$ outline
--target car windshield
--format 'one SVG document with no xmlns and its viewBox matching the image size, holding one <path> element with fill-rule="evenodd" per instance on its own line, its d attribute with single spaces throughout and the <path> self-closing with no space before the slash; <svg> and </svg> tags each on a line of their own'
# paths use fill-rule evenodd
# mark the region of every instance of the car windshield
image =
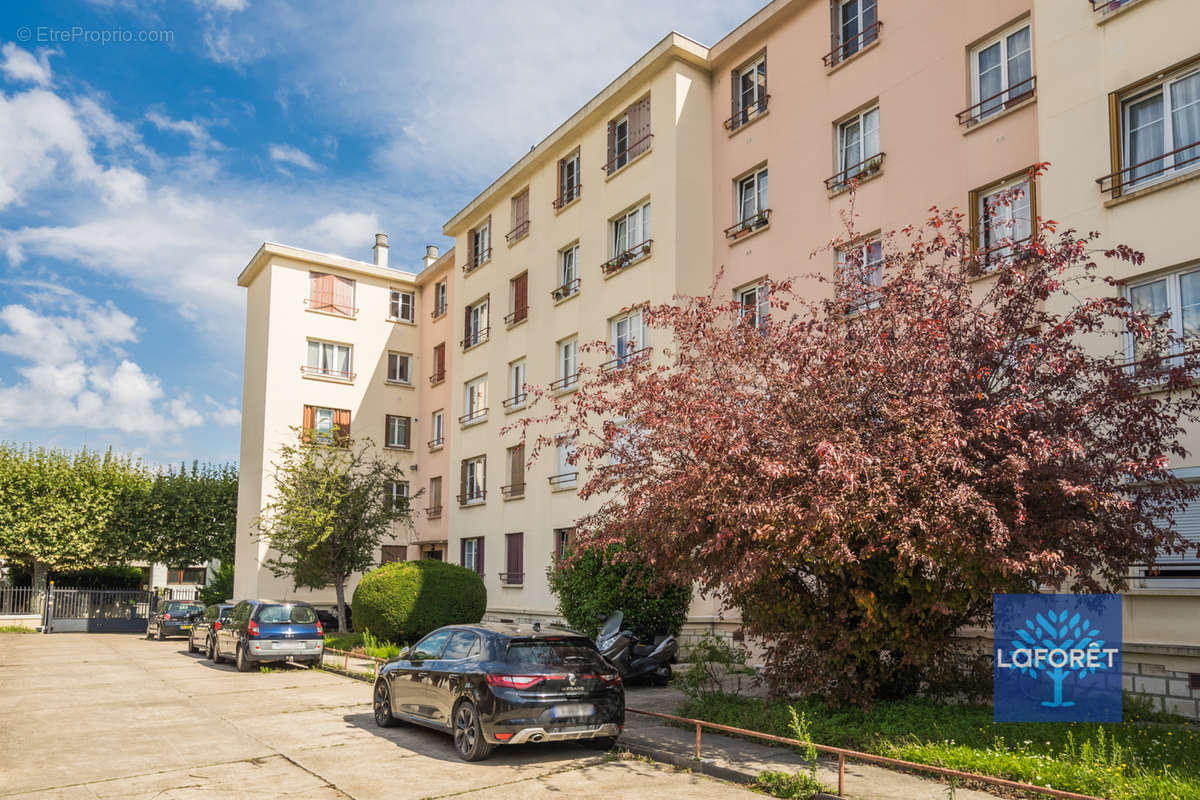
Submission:
<svg viewBox="0 0 1200 800">
<path fill-rule="evenodd" d="M 257 618 L 259 622 L 266 624 L 310 624 L 317 622 L 317 615 L 311 607 L 300 605 L 268 605 L 260 608 Z"/>
<path fill-rule="evenodd" d="M 164 612 L 173 615 L 186 615 L 197 612 L 202 610 L 202 606 L 198 603 L 192 604 L 193 603 L 171 602 L 166 605 Z"/>
<path fill-rule="evenodd" d="M 578 638 L 516 640 L 509 643 L 507 651 L 507 659 L 510 664 L 521 667 L 555 666 L 560 667 L 600 667 L 602 663 L 598 653 L 588 639 Z"/>
</svg>

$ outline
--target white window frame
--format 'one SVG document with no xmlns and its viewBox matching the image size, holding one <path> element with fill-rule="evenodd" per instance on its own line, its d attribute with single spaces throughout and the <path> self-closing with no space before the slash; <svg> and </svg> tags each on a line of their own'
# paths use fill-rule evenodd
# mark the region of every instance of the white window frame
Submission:
<svg viewBox="0 0 1200 800">
<path fill-rule="evenodd" d="M 610 319 L 610 343 L 614 350 L 617 366 L 621 366 L 628 362 L 631 355 L 649 346 L 649 335 L 642 309 L 638 308 Z M 619 331 L 623 323 L 626 329 L 623 337 Z M 631 339 L 634 343 L 635 347 L 631 350 L 628 343 Z"/>
<path fill-rule="evenodd" d="M 432 442 L 444 443 L 445 427 L 445 417 L 444 410 L 440 409 L 433 412 L 431 422 Z"/>
<path fill-rule="evenodd" d="M 876 0 L 839 0 L 836 10 L 837 50 L 838 55 L 834 63 L 838 63 L 850 57 L 862 49 L 871 42 L 857 41 L 850 50 L 849 41 L 860 39 L 866 29 L 876 24 L 878 20 L 878 12 Z M 853 2 L 857 2 L 858 8 L 854 16 L 857 32 L 853 37 L 847 38 L 845 29 L 847 20 L 844 9 Z M 875 21 L 865 25 L 867 7 L 875 12 L 872 16 Z"/>
<path fill-rule="evenodd" d="M 769 209 L 767 192 L 768 180 L 768 167 L 764 165 L 759 168 L 735 181 L 734 214 L 736 223 L 745 227 L 756 228 L 766 223 L 765 219 L 760 223 L 749 225 L 758 216 Z M 751 203 L 746 203 L 746 188 L 751 190 Z"/>
<path fill-rule="evenodd" d="M 389 448 L 409 450 L 412 449 L 412 435 L 413 429 L 412 418 L 401 415 L 395 415 L 389 414 L 385 416 L 385 446 Z M 397 441 L 393 436 L 394 432 L 399 429 L 392 426 L 400 420 L 407 420 L 405 431 L 405 441 L 401 442 Z"/>
<path fill-rule="evenodd" d="M 615 171 L 628 163 L 629 156 L 628 152 L 630 144 L 629 137 L 629 125 L 628 114 L 624 114 L 613 121 L 613 158 L 611 171 Z M 625 128 L 623 137 L 624 147 L 621 147 L 622 138 L 621 127 Z"/>
<path fill-rule="evenodd" d="M 558 379 L 564 383 L 558 388 L 563 389 L 575 386 L 578 380 L 578 336 L 571 336 L 556 343 Z"/>
<path fill-rule="evenodd" d="M 837 254 L 839 272 L 844 274 L 846 270 L 853 268 L 862 276 L 866 277 L 864 284 L 867 288 L 857 302 L 847 311 L 851 315 L 878 306 L 878 299 L 873 297 L 869 289 L 882 287 L 882 271 L 883 267 L 882 250 L 882 239 L 877 236 L 872 236 L 846 249 L 838 249 Z M 849 260 L 852 253 L 857 253 L 857 264 L 851 264 Z"/>
<path fill-rule="evenodd" d="M 754 327 L 760 330 L 765 327 L 769 314 L 769 297 L 766 285 L 755 283 L 735 290 L 735 299 L 740 308 L 739 313 L 741 318 L 744 319 L 749 316 Z"/>
<path fill-rule="evenodd" d="M 1132 160 L 1132 129 L 1130 123 L 1130 107 L 1159 95 L 1162 113 L 1159 121 L 1163 129 L 1163 145 L 1160 156 L 1147 160 L 1146 167 L 1152 167 L 1155 161 L 1162 161 L 1162 169 L 1153 174 L 1134 180 L 1130 172 L 1130 179 L 1122 183 L 1122 191 L 1153 184 L 1172 177 L 1180 173 L 1200 169 L 1200 158 L 1177 167 L 1175 163 L 1175 155 L 1165 155 L 1177 149 L 1193 144 L 1189 142 L 1176 143 L 1173 121 L 1175 109 L 1171 86 L 1197 76 L 1200 72 L 1200 66 L 1194 65 L 1167 76 L 1148 87 L 1143 87 L 1120 98 L 1120 110 L 1121 130 L 1120 141 L 1123 170 L 1127 170 L 1135 164 Z"/>
<path fill-rule="evenodd" d="M 560 200 L 570 194 L 576 194 L 580 186 L 580 152 L 577 148 L 572 154 L 561 160 L 559 167 L 559 187 L 558 196 Z M 571 198 L 565 201 L 570 202 Z"/>
<path fill-rule="evenodd" d="M 410 495 L 409 481 L 388 481 L 385 485 L 385 489 L 391 509 L 394 510 L 397 506 L 397 499 L 409 499 Z"/>
<path fill-rule="evenodd" d="M 879 105 L 875 104 L 839 122 L 837 128 L 837 169 L 839 176 L 838 185 L 842 185 L 860 174 L 873 172 L 868 161 L 878 156 L 882 151 L 880 111 Z M 852 129 L 857 129 L 859 158 L 857 162 L 849 162 L 847 152 L 847 139 Z M 868 125 L 871 120 L 873 114 L 875 141 L 874 152 L 867 153 L 867 143 Z"/>
<path fill-rule="evenodd" d="M 1182 328 L 1184 316 L 1182 281 L 1184 277 L 1194 276 L 1200 281 L 1200 264 L 1193 264 L 1188 267 L 1142 279 L 1130 279 L 1123 291 L 1125 297 L 1132 305 L 1136 290 L 1150 286 L 1161 281 L 1165 282 L 1166 304 L 1165 311 L 1169 313 L 1166 323 L 1173 339 L 1167 351 L 1161 354 L 1163 359 L 1178 355 L 1186 349 L 1200 345 L 1200 333 L 1192 340 L 1185 338 Z M 1131 334 L 1125 333 L 1125 348 L 1127 360 L 1132 361 L 1141 358 L 1153 357 L 1153 353 L 1135 354 L 1134 340 Z"/>
<path fill-rule="evenodd" d="M 987 262 L 994 267 L 997 262 L 1012 255 L 1014 245 L 1026 240 L 1033 235 L 1034 186 L 1029 177 L 1022 175 L 978 191 L 975 211 L 978 222 L 977 236 L 979 248 L 986 252 Z M 996 241 L 1004 244 L 990 243 L 993 217 L 988 215 L 993 211 L 1000 219 L 1003 234 Z M 1025 213 L 1026 236 L 1018 236 L 1019 211 L 1023 206 Z M 1024 190 L 1014 195 L 1009 203 L 998 202 L 1003 193 L 1015 190 L 1023 185 Z"/>
<path fill-rule="evenodd" d="M 487 393 L 487 375 L 467 381 L 464 388 L 464 406 L 467 414 L 474 414 L 478 412 L 485 412 L 478 419 L 486 419 L 488 406 Z M 479 421 L 474 419 L 470 422 Z"/>
<path fill-rule="evenodd" d="M 314 407 L 314 418 L 313 437 L 318 442 L 326 444 L 332 443 L 334 439 L 335 419 L 335 409 L 326 407 Z"/>
<path fill-rule="evenodd" d="M 412 368 L 413 364 L 411 354 L 408 354 L 396 351 L 389 351 L 387 355 L 387 375 L 386 380 L 388 383 L 412 386 Z M 393 368 L 393 365 L 405 364 L 403 371 L 406 377 L 398 377 Z"/>
<path fill-rule="evenodd" d="M 448 286 L 447 281 L 440 281 L 435 284 L 434 291 L 434 317 L 439 317 L 446 313 L 448 297 Z"/>
<path fill-rule="evenodd" d="M 490 327 L 489 298 L 485 298 L 470 306 L 470 314 L 471 326 L 467 336 L 468 342 L 467 347 L 472 347 L 484 341 L 483 334 Z"/>
<path fill-rule="evenodd" d="M 490 259 L 490 219 L 470 231 L 469 235 L 470 255 L 474 267 L 478 267 Z"/>
<path fill-rule="evenodd" d="M 748 111 L 755 108 L 759 108 L 761 103 L 765 101 L 767 81 L 766 66 L 766 55 L 765 51 L 748 64 L 736 71 L 738 105 L 737 110 L 740 114 L 738 125 L 744 124 Z M 752 76 L 752 80 L 748 92 L 744 82 L 747 76 Z M 759 70 L 762 67 L 761 79 Z M 751 96 L 747 101 L 747 94 Z"/>
<path fill-rule="evenodd" d="M 1030 39 L 1029 60 L 1031 77 L 1037 73 L 1033 59 L 1032 21 L 1027 18 L 1016 23 L 970 49 L 970 60 L 972 108 L 991 97 L 982 95 L 979 57 L 985 51 L 1000 43 L 1001 92 L 994 99 L 995 106 L 985 110 L 982 106 L 975 110 L 972 118 L 976 121 L 981 121 L 1003 111 L 1011 100 L 1013 87 L 1009 83 L 1009 62 L 1008 41 L 1011 36 L 1026 28 L 1030 29 Z M 1021 96 L 1033 91 L 1031 86 L 1016 92 L 1016 96 Z"/>
<path fill-rule="evenodd" d="M 555 477 L 571 475 L 554 482 L 555 487 L 575 486 L 577 481 L 578 473 L 577 465 L 570 464 L 569 459 L 575 452 L 575 440 L 565 437 L 561 437 L 556 444 L 557 471 Z"/>
<path fill-rule="evenodd" d="M 651 202 L 648 200 L 628 210 L 610 220 L 610 257 L 614 258 L 639 246 L 644 244 L 650 240 L 650 218 Z M 633 242 L 631 235 L 635 230 L 639 238 Z"/>
<path fill-rule="evenodd" d="M 393 289 L 389 293 L 389 319 L 411 323 L 415 321 L 415 292 Z"/>
<path fill-rule="evenodd" d="M 467 459 L 466 482 L 463 488 L 464 498 L 467 505 L 481 503 L 485 501 L 484 493 L 486 493 L 486 456 L 482 455 Z"/>
<path fill-rule="evenodd" d="M 527 370 L 525 357 L 510 362 L 508 373 L 508 384 L 509 396 L 513 401 L 510 408 L 514 409 L 524 407 L 527 397 Z"/>
<path fill-rule="evenodd" d="M 353 346 L 346 344 L 311 338 L 307 340 L 305 365 L 311 374 L 351 381 L 353 373 Z M 340 360 L 339 355 L 345 351 L 346 370 L 339 370 L 334 368 Z M 316 345 L 317 363 L 313 363 L 314 345 Z"/>
<path fill-rule="evenodd" d="M 579 244 L 575 243 L 560 251 L 559 264 L 559 275 L 560 279 L 559 288 L 566 286 L 571 283 L 579 277 L 578 261 L 579 251 Z"/>
<path fill-rule="evenodd" d="M 463 567 L 477 573 L 478 569 L 477 565 L 479 537 L 463 537 L 462 551 Z"/>
</svg>

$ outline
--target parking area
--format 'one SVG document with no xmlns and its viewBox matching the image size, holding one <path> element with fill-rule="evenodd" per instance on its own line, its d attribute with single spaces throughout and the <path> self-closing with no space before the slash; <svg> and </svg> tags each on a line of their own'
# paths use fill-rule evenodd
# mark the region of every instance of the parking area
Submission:
<svg viewBox="0 0 1200 800">
<path fill-rule="evenodd" d="M 0 798 L 114 798 L 171 800 L 175 798 L 434 798 L 455 795 L 470 798 L 583 797 L 635 799 L 673 795 L 694 798 L 762 797 L 732 785 L 638 761 L 616 761 L 574 744 L 532 745 L 500 748 L 489 761 L 469 764 L 457 759 L 448 736 L 408 726 L 383 730 L 372 723 L 368 684 L 319 671 L 291 668 L 242 673 L 188 653 L 185 639 L 156 642 L 119 634 L 0 635 Z"/>
</svg>

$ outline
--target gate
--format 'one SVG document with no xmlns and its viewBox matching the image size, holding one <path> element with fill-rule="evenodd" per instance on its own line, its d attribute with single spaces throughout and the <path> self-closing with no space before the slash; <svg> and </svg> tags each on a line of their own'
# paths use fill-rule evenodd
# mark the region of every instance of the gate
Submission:
<svg viewBox="0 0 1200 800">
<path fill-rule="evenodd" d="M 157 602 L 153 592 L 140 590 L 108 590 L 65 588 L 52 588 L 49 594 L 46 616 L 48 632 L 104 632 L 143 633 L 147 630 L 148 618 Z"/>
</svg>

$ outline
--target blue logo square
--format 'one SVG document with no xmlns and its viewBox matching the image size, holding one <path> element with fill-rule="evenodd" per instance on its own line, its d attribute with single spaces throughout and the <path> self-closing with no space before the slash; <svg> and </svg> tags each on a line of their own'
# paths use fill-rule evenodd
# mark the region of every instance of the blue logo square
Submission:
<svg viewBox="0 0 1200 800">
<path fill-rule="evenodd" d="M 999 722 L 1061 721 L 1122 722 L 1121 648 L 1122 636 L 1121 595 L 1055 594 L 994 595 L 994 721 Z"/>
</svg>

